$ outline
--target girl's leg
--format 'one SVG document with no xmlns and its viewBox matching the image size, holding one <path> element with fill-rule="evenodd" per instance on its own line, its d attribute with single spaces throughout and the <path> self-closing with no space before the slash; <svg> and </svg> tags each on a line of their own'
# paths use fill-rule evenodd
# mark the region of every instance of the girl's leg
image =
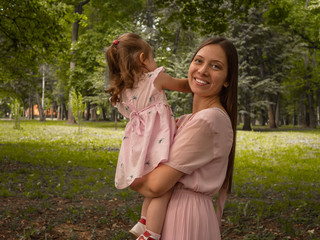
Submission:
<svg viewBox="0 0 320 240">
<path fill-rule="evenodd" d="M 148 208 L 152 199 L 153 198 L 149 198 L 145 197 L 142 205 L 141 213 L 141 217 L 142 217 L 146 218 L 147 216 L 147 214 Z"/>
<path fill-rule="evenodd" d="M 129 232 L 136 236 L 137 237 L 144 233 L 146 228 L 146 219 L 148 207 L 151 201 L 151 198 L 144 198 L 144 200 L 142 206 L 141 215 L 140 219 L 135 225 Z"/>
<path fill-rule="evenodd" d="M 162 230 L 163 225 L 165 218 L 168 203 L 171 197 L 172 191 L 171 189 L 170 191 L 169 191 L 163 195 L 157 198 L 152 198 L 152 199 L 147 210 L 147 218 L 148 220 L 146 226 L 149 231 L 160 235 Z"/>
</svg>

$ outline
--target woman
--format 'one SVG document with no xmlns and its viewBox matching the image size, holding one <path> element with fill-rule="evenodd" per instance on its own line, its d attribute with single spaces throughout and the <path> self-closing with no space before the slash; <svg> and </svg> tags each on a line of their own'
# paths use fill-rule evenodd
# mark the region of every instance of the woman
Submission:
<svg viewBox="0 0 320 240">
<path fill-rule="evenodd" d="M 130 187 L 147 197 L 157 197 L 165 193 L 173 187 L 173 192 L 168 207 L 161 240 L 190 240 L 203 239 L 212 240 L 221 239 L 219 226 L 222 215 L 223 206 L 225 201 L 227 192 L 231 191 L 235 146 L 235 141 L 237 118 L 237 104 L 238 58 L 236 49 L 231 42 L 223 38 L 212 38 L 204 42 L 198 49 L 193 57 L 188 73 L 188 81 L 191 89 L 194 94 L 192 114 L 182 116 L 177 123 L 178 129 L 170 152 L 169 161 L 161 165 L 143 178 L 137 179 Z M 217 213 L 215 213 L 212 202 L 212 197 L 219 192 L 217 204 Z"/>
</svg>

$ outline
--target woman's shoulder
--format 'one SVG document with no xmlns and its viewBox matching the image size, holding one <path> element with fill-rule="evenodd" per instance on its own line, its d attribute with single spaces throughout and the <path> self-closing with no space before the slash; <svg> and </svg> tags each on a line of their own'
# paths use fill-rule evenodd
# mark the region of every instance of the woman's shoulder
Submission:
<svg viewBox="0 0 320 240">
<path fill-rule="evenodd" d="M 182 128 L 182 129 L 190 131 L 192 129 L 196 129 L 194 130 L 199 131 L 202 129 L 209 132 L 216 132 L 221 130 L 223 131 L 226 129 L 232 129 L 232 127 L 230 119 L 226 112 L 224 110 L 214 107 L 216 108 L 210 108 L 202 110 L 194 114 L 187 114 L 180 117 L 177 123 L 178 128 Z"/>
<path fill-rule="evenodd" d="M 215 127 L 224 125 L 229 126 L 229 124 L 231 128 L 231 122 L 230 118 L 226 112 L 223 109 L 215 107 L 213 108 L 208 108 L 200 111 L 195 114 L 191 120 L 196 121 L 203 121 L 205 122 L 212 127 Z"/>
</svg>

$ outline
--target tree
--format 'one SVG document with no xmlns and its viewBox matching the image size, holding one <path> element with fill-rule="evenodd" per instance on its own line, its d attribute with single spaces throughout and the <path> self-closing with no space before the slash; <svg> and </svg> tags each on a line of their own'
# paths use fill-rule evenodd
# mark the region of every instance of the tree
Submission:
<svg viewBox="0 0 320 240">
<path fill-rule="evenodd" d="M 91 110 L 101 108 L 105 119 L 106 113 L 110 106 L 107 95 L 104 91 L 107 87 L 106 61 L 104 52 L 106 47 L 110 45 L 116 36 L 125 32 L 134 31 L 137 27 L 134 14 L 141 10 L 142 1 L 121 1 L 109 0 L 108 2 L 96 0 L 90 2 L 86 7 L 82 13 L 85 17 L 81 18 L 82 29 L 80 27 L 78 41 L 73 44 L 72 49 L 73 51 L 72 58 L 76 60 L 76 65 L 72 70 L 70 76 L 70 81 L 69 85 L 78 90 L 84 97 L 87 106 L 86 115 L 88 121 Z M 114 11 L 114 9 L 119 9 L 119 11 Z"/>
<path fill-rule="evenodd" d="M 320 83 L 319 76 L 317 70 L 317 52 L 320 48 L 320 9 L 318 1 L 300 0 L 296 1 L 282 0 L 276 2 L 274 1 L 270 2 L 269 9 L 266 15 L 269 24 L 276 24 L 281 26 L 285 31 L 289 32 L 296 41 L 301 44 L 296 44 L 300 51 L 300 55 L 297 57 L 301 58 L 301 53 L 303 54 L 304 62 L 303 61 L 304 71 L 300 71 L 301 76 L 295 79 L 299 81 L 296 88 L 301 88 L 301 85 L 305 93 L 299 94 L 301 104 L 300 111 L 300 116 L 303 116 L 302 122 L 304 126 L 316 127 L 315 106 L 315 96 L 319 99 L 319 95 L 318 95 Z M 319 100 L 317 104 L 319 109 Z"/>
<path fill-rule="evenodd" d="M 20 121 L 23 108 L 22 108 L 21 104 L 21 100 L 17 97 L 11 97 L 11 104 L 9 104 L 9 105 L 11 112 L 12 117 L 14 118 L 15 126 L 14 128 L 20 130 Z"/>
<path fill-rule="evenodd" d="M 26 99 L 30 99 L 30 88 L 37 94 L 38 88 L 39 74 L 39 66 L 45 62 L 50 63 L 54 62 L 58 54 L 67 48 L 67 44 L 65 36 L 66 28 L 70 15 L 69 9 L 67 5 L 61 2 L 51 1 L 29 1 L 16 0 L 12 1 L 2 1 L 0 4 L 0 35 L 1 47 L 0 52 L 1 56 L 0 61 L 0 89 L 17 95 L 23 100 L 23 104 L 26 104 Z M 40 106 L 41 101 L 38 101 Z"/>
<path fill-rule="evenodd" d="M 71 100 L 72 108 L 74 113 L 74 117 L 76 121 L 78 124 L 78 131 L 80 134 L 81 130 L 81 121 L 83 112 L 85 108 L 85 106 L 83 102 L 83 98 L 81 94 L 80 93 L 75 91 L 76 90 L 72 90 L 71 95 L 72 93 L 72 102 Z"/>
<path fill-rule="evenodd" d="M 265 9 L 264 5 L 258 8 L 254 7 L 249 9 L 247 17 L 243 21 L 231 20 L 228 36 L 232 39 L 238 49 L 239 57 L 239 101 L 240 105 L 239 109 L 240 114 L 244 116 L 244 121 L 243 130 L 251 130 L 252 118 L 256 119 L 256 115 L 263 114 L 268 111 L 268 124 L 270 128 L 275 128 L 278 121 L 275 117 L 279 115 L 275 109 L 279 109 L 279 99 L 281 92 L 281 80 L 286 74 L 288 65 L 286 61 L 289 51 L 285 44 L 286 35 L 277 28 L 266 25 L 263 16 Z M 264 116 L 259 116 L 263 123 Z M 262 110 L 267 107 L 266 111 Z"/>
<path fill-rule="evenodd" d="M 74 44 L 78 41 L 79 25 L 80 21 L 82 17 L 83 6 L 89 3 L 90 1 L 91 0 L 86 0 L 84 1 L 79 2 L 81 3 L 76 3 L 75 8 L 75 13 L 78 18 L 73 24 L 72 33 L 72 44 Z M 72 99 L 73 95 L 72 92 L 73 88 L 72 85 L 69 91 L 69 102 L 68 119 L 68 123 L 74 123 L 75 119 L 72 109 Z M 72 72 L 74 70 L 76 63 L 75 61 L 71 61 L 70 66 L 70 71 Z"/>
</svg>

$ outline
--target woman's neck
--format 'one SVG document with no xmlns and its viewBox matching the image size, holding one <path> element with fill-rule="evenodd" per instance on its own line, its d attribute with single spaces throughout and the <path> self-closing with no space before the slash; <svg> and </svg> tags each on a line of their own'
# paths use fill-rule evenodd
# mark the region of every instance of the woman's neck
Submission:
<svg viewBox="0 0 320 240">
<path fill-rule="evenodd" d="M 194 95 L 193 104 L 193 110 L 192 112 L 193 114 L 200 111 L 205 109 L 210 108 L 216 107 L 224 109 L 223 108 L 219 97 L 217 97 L 211 98 L 213 97 L 208 98 L 204 97 L 200 97 L 196 95 Z"/>
</svg>

